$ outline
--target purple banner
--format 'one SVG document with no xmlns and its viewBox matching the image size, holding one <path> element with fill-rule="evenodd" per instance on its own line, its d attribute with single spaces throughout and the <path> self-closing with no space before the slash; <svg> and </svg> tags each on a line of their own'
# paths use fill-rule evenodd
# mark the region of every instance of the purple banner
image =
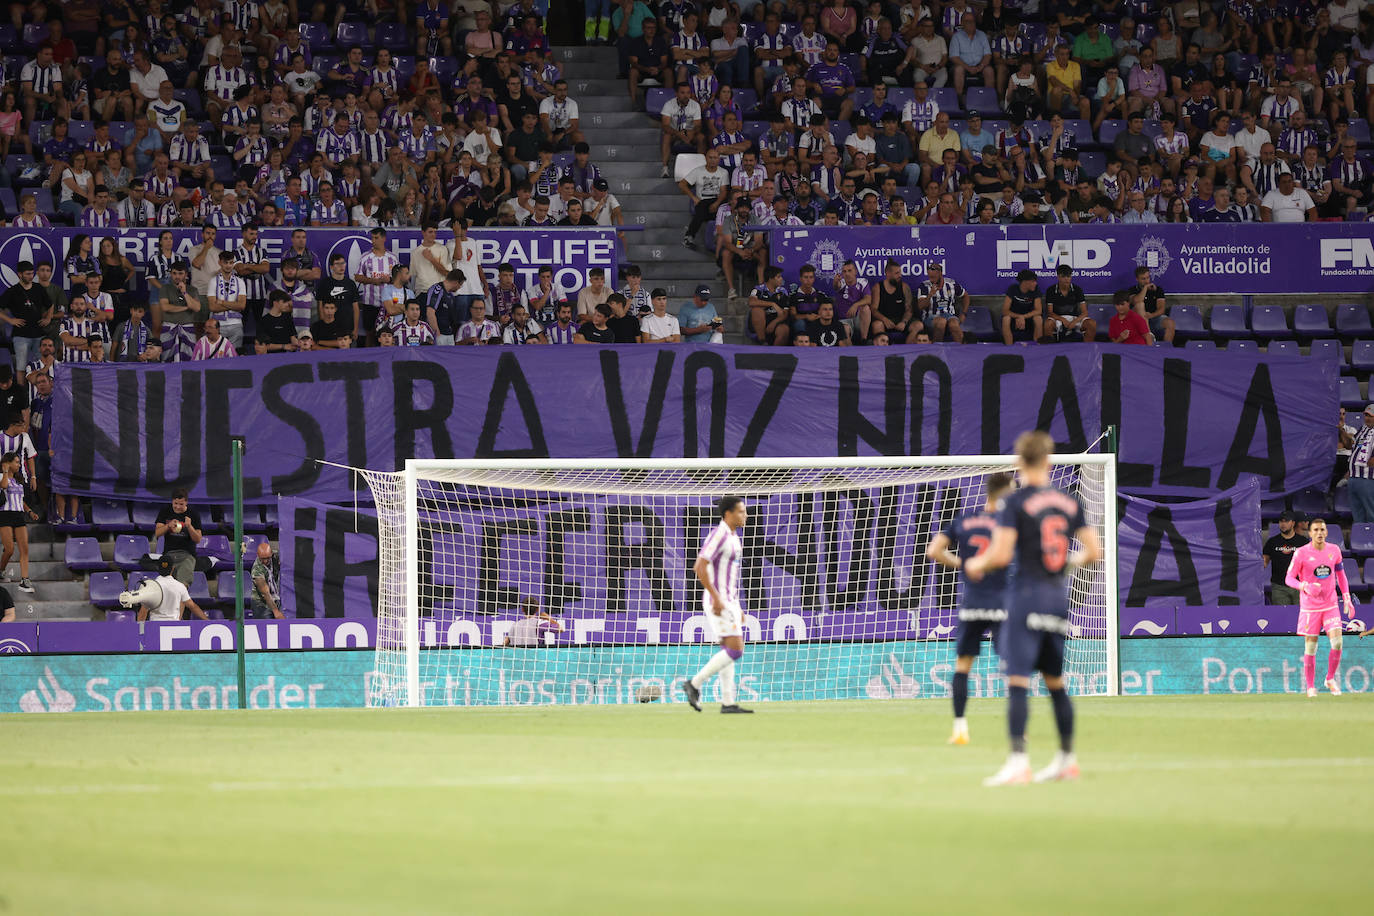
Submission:
<svg viewBox="0 0 1374 916">
<path fill-rule="evenodd" d="M 492 283 L 496 282 L 498 265 L 508 263 L 516 268 L 516 282 L 522 287 L 535 284 L 539 267 L 553 266 L 556 282 L 574 291 L 586 285 L 588 271 L 596 266 L 605 269 L 608 279 L 617 277 L 616 233 L 611 229 L 585 227 L 546 230 L 478 228 L 468 235 L 479 247 L 479 260 Z M 22 260 L 63 264 L 71 238 L 78 234 L 92 235 L 95 250 L 103 237 L 113 237 L 121 254 L 128 257 L 138 273 L 138 281 L 142 289 L 145 265 L 156 249 L 161 231 L 172 231 L 175 253 L 190 262 L 194 248 L 201 243 L 201 230 L 51 228 L 35 232 L 18 229 L 0 229 L 0 278 L 6 287 L 18 282 L 12 266 Z M 307 233 L 307 248 L 315 255 L 322 271 L 326 273 L 330 256 L 341 254 L 347 258 L 349 277 L 358 273 L 361 257 L 372 248 L 368 229 L 311 229 Z M 267 259 L 275 266 L 291 246 L 292 228 L 269 228 L 260 231 L 259 242 Z M 388 231 L 387 248 L 405 264 L 422 239 L 420 230 L 394 229 Z M 238 233 L 220 231 L 215 242 L 223 250 L 239 248 L 242 240 Z M 440 230 L 438 240 L 451 246 L 453 238 L 452 230 Z"/>
<path fill-rule="evenodd" d="M 284 497 L 279 500 L 280 589 L 282 605 L 287 613 L 298 618 L 335 617 L 345 616 L 371 618 L 375 615 L 379 576 L 377 515 L 371 508 L 340 507 L 296 497 Z M 363 498 L 370 499 L 370 493 L 362 493 Z"/>
<path fill-rule="evenodd" d="M 356 485 L 347 471 L 318 464 L 315 458 L 380 470 L 399 469 L 407 457 L 718 457 L 879 456 L 1007 453 L 1022 430 L 1047 428 L 1063 452 L 1084 452 L 1108 425 L 1120 426 L 1120 484 L 1127 489 L 1204 498 L 1255 475 L 1265 497 L 1328 483 L 1334 460 L 1338 370 L 1335 362 L 1241 353 L 1206 353 L 1098 345 L 1022 348 L 941 345 L 922 348 L 796 351 L 767 348 L 654 345 L 627 347 L 417 348 L 267 356 L 159 367 L 72 365 L 59 375 L 54 413 L 55 490 L 94 497 L 163 500 L 174 487 L 186 486 L 196 501 L 224 503 L 231 499 L 230 438 L 246 438 L 245 499 L 251 504 L 273 503 L 278 495 L 340 501 L 351 499 Z"/>
<path fill-rule="evenodd" d="M 1298 606 L 1248 605 L 1200 607 L 1157 605 L 1142 607 L 1122 607 L 1120 619 L 1120 632 L 1123 637 L 1141 637 L 1195 635 L 1221 636 L 1226 635 L 1290 635 L 1296 632 L 1299 613 Z M 1357 608 L 1357 617 L 1362 615 Z"/>
<path fill-rule="evenodd" d="M 817 270 L 818 284 L 827 287 L 846 259 L 855 259 L 861 275 L 877 282 L 890 258 L 899 261 L 908 280 L 924 273 L 924 264 L 936 262 L 974 295 L 1002 295 L 1021 269 L 1033 269 L 1044 283 L 1054 282 L 1056 266 L 1067 263 L 1075 268 L 1075 281 L 1089 294 L 1108 294 L 1134 284 L 1134 269 L 1149 266 L 1154 280 L 1174 298 L 1175 294 L 1259 294 L 1364 293 L 1374 290 L 1374 240 L 1365 224 L 1320 222 L 1299 225 L 1245 224 L 1196 224 L 955 227 L 841 227 L 776 230 L 772 234 L 773 263 L 783 268 L 788 282 L 796 282 L 801 265 L 811 263 Z"/>
<path fill-rule="evenodd" d="M 1180 604 L 1197 606 L 1261 603 L 1263 578 L 1260 525 L 1260 499 L 1258 483 L 1253 478 L 1214 497 L 1182 503 L 1161 503 L 1126 495 L 1118 527 L 1120 593 L 1123 605 Z"/>
</svg>

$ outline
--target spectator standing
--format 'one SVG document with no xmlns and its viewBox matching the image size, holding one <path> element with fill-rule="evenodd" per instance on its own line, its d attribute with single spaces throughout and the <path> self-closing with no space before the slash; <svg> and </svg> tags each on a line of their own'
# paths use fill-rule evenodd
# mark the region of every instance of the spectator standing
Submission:
<svg viewBox="0 0 1374 916">
<path fill-rule="evenodd" d="M 0 456 L 0 498 L 3 502 L 0 506 L 0 545 L 4 546 L 0 557 L 0 581 L 11 582 L 15 579 L 9 571 L 9 562 L 17 551 L 20 571 L 19 591 L 32 594 L 35 590 L 29 579 L 29 551 L 27 525 L 31 512 L 24 503 L 25 488 L 20 475 L 21 458 L 16 452 L 7 452 Z"/>
<path fill-rule="evenodd" d="M 51 474 L 52 452 L 51 443 L 52 403 L 52 378 L 48 372 L 39 372 L 35 377 L 34 384 L 36 392 L 31 401 L 29 428 L 32 445 L 36 453 L 35 457 L 34 489 L 38 498 L 38 504 L 46 509 L 51 489 Z M 55 498 L 55 506 L 59 519 L 65 520 L 66 497 L 58 494 Z"/>
<path fill-rule="evenodd" d="M 153 542 L 163 538 L 161 556 L 171 561 L 171 576 L 189 588 L 196 565 L 195 548 L 203 538 L 201 519 L 198 512 L 189 508 L 188 492 L 184 489 L 176 489 L 169 504 L 158 512 L 152 537 Z"/>
<path fill-rule="evenodd" d="M 358 272 L 353 278 L 361 292 L 361 316 L 363 328 L 373 328 L 377 323 L 382 307 L 383 288 L 390 284 L 394 268 L 400 264 L 399 259 L 387 249 L 387 234 L 385 229 L 378 227 L 370 231 L 372 247 L 359 261 Z"/>
<path fill-rule="evenodd" d="M 23 369 L 37 356 L 39 342 L 47 332 L 47 325 L 52 321 L 53 307 L 47 295 L 35 282 L 35 270 L 32 262 L 22 261 L 15 266 L 19 282 L 5 291 L 0 301 L 0 318 L 11 327 L 15 367 Z"/>
<path fill-rule="evenodd" d="M 1301 547 L 1309 544 L 1309 539 L 1297 533 L 1295 525 L 1297 515 L 1291 510 L 1285 510 L 1280 514 L 1278 523 L 1279 533 L 1268 538 L 1263 547 L 1263 562 L 1270 572 L 1271 580 L 1270 605 L 1298 605 L 1298 591 L 1286 584 L 1286 577 L 1293 554 Z"/>
<path fill-rule="evenodd" d="M 250 573 L 253 588 L 251 596 L 249 616 L 256 619 L 284 618 L 279 601 L 279 570 L 270 544 L 264 541 L 258 544 Z"/>
<path fill-rule="evenodd" d="M 220 273 L 212 280 L 208 302 L 210 313 L 219 323 L 221 332 L 236 349 L 242 345 L 244 336 L 243 316 L 247 306 L 246 289 L 243 279 L 235 273 L 237 257 L 234 251 L 221 252 L 219 259 Z"/>
<path fill-rule="evenodd" d="M 1363 425 L 1357 433 L 1352 444 L 1349 465 L 1348 489 L 1354 523 L 1374 523 L 1374 471 L 1371 467 L 1374 463 L 1374 403 L 1370 403 L 1363 411 Z"/>
</svg>

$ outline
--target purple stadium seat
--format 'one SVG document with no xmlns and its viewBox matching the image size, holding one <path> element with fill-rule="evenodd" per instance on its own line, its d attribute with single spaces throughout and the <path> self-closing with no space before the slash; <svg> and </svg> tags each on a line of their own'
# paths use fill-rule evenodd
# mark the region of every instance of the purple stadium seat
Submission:
<svg viewBox="0 0 1374 916">
<path fill-rule="evenodd" d="M 133 610 L 129 610 L 120 608 L 108 609 L 105 614 L 105 622 L 135 622 L 137 618 L 137 612 Z"/>
<path fill-rule="evenodd" d="M 645 110 L 656 117 L 661 113 L 662 108 L 674 95 L 674 90 L 662 88 L 651 88 L 644 91 L 645 101 Z"/>
<path fill-rule="evenodd" d="M 20 48 L 18 34 L 12 24 L 4 24 L 0 26 L 0 51 L 12 52 Z"/>
<path fill-rule="evenodd" d="M 1374 556 L 1374 524 L 1368 523 L 1356 523 L 1351 526 L 1349 547 L 1353 553 L 1364 556 Z"/>
<path fill-rule="evenodd" d="M 1189 349 L 1204 351 L 1216 351 L 1218 348 L 1216 342 L 1210 339 L 1195 339 L 1187 342 L 1185 346 Z"/>
<path fill-rule="evenodd" d="M 928 93 L 928 97 L 936 101 L 941 111 L 950 113 L 952 117 L 956 113 L 963 112 L 958 97 L 953 87 L 931 88 Z"/>
<path fill-rule="evenodd" d="M 1374 559 L 1364 560 L 1363 569 L 1363 580 L 1367 583 L 1374 582 Z M 1357 612 L 1357 616 L 1363 619 L 1368 623 L 1368 618 L 1365 614 Z"/>
<path fill-rule="evenodd" d="M 30 52 L 35 51 L 38 47 L 49 36 L 49 26 L 45 23 L 28 23 L 23 26 L 22 41 L 24 48 Z"/>
<path fill-rule="evenodd" d="M 142 503 L 132 503 L 131 508 L 132 520 L 136 529 L 152 531 L 156 524 L 156 518 L 164 506 L 160 504 Z"/>
<path fill-rule="evenodd" d="M 1321 515 L 1327 511 L 1327 500 L 1325 492 L 1314 490 L 1302 490 L 1293 497 L 1292 506 L 1294 510 L 1308 516 Z"/>
<path fill-rule="evenodd" d="M 331 47 L 329 28 L 325 23 L 302 23 L 299 27 L 300 34 L 307 43 L 312 51 L 320 51 Z"/>
<path fill-rule="evenodd" d="M 1361 588 L 1365 585 L 1359 563 L 1356 559 L 1347 557 L 1343 559 L 1342 564 L 1348 583 L 1352 589 L 1357 588 Z"/>
<path fill-rule="evenodd" d="M 187 108 L 189 115 L 193 117 L 199 117 L 204 114 L 204 110 L 201 97 L 198 91 L 194 89 L 176 89 L 174 92 L 174 98 L 184 104 Z"/>
<path fill-rule="evenodd" d="M 985 119 L 1003 112 L 996 88 L 989 86 L 971 86 L 966 89 L 965 102 L 966 109 L 970 111 L 978 111 Z"/>
<path fill-rule="evenodd" d="M 1369 372 L 1374 370 L 1374 341 L 1362 340 L 1356 340 L 1352 347 L 1351 365 L 1355 370 Z"/>
<path fill-rule="evenodd" d="M 1170 315 L 1175 323 L 1176 337 L 1182 340 L 1200 339 L 1208 337 L 1204 326 L 1203 319 L 1200 309 L 1195 306 L 1180 305 L 1171 308 Z"/>
<path fill-rule="evenodd" d="M 265 532 L 268 527 L 264 519 L 261 507 L 250 506 L 245 508 L 244 519 L 244 528 L 246 532 Z"/>
<path fill-rule="evenodd" d="M 1323 338 L 1333 336 L 1330 318 L 1324 305 L 1297 305 L 1294 314 L 1294 329 L 1299 338 Z"/>
<path fill-rule="evenodd" d="M 1348 409 L 1361 408 L 1365 403 L 1365 399 L 1362 395 L 1359 383 L 1353 376 L 1343 375 L 1339 379 L 1339 386 L 1338 390 L 1342 405 Z"/>
<path fill-rule="evenodd" d="M 1214 336 L 1226 339 L 1251 337 L 1251 333 L 1245 322 L 1244 307 L 1236 305 L 1217 305 L 1212 308 L 1210 315 L 1211 331 Z"/>
<path fill-rule="evenodd" d="M 1082 171 L 1089 176 L 1095 178 L 1105 172 L 1107 157 L 1105 152 L 1088 150 L 1080 152 L 1079 157 Z"/>
<path fill-rule="evenodd" d="M 1270 340 L 1266 347 L 1266 352 L 1270 355 L 1301 356 L 1301 346 L 1296 341 L 1288 340 Z"/>
<path fill-rule="evenodd" d="M 127 585 L 127 589 L 131 591 L 135 590 L 141 583 L 150 578 L 155 578 L 157 574 L 146 570 L 136 570 L 129 574 Z"/>
<path fill-rule="evenodd" d="M 1309 349 L 1309 355 L 1313 358 L 1336 361 L 1343 369 L 1345 366 L 1344 347 L 1338 339 L 1328 339 L 1326 340 L 1312 340 Z"/>
<path fill-rule="evenodd" d="M 1346 545 L 1344 539 L 1344 533 L 1339 525 L 1328 523 L 1328 541 L 1344 552 Z"/>
<path fill-rule="evenodd" d="M 197 571 L 193 573 L 189 589 L 191 599 L 204 609 L 212 600 L 210 595 L 207 577 L 204 573 Z"/>
<path fill-rule="evenodd" d="M 1233 352 L 1258 353 L 1259 348 L 1257 342 L 1253 340 L 1237 339 L 1230 340 L 1226 347 L 1226 352 Z"/>
<path fill-rule="evenodd" d="M 1369 308 L 1363 304 L 1351 303 L 1344 303 L 1337 306 L 1336 321 L 1337 332 L 1341 337 L 1360 339 L 1374 337 L 1374 325 L 1371 321 Z"/>
<path fill-rule="evenodd" d="M 64 563 L 68 569 L 77 572 L 92 572 L 108 570 L 109 565 L 103 558 L 98 540 L 92 537 L 73 537 L 66 540 L 64 548 Z"/>
<path fill-rule="evenodd" d="M 340 48 L 345 49 L 353 45 L 364 45 L 368 44 L 367 35 L 367 24 L 362 22 L 346 22 L 339 23 L 337 31 L 336 46 Z"/>
<path fill-rule="evenodd" d="M 251 565 L 251 558 L 255 556 L 258 545 L 269 541 L 265 534 L 257 533 L 258 534 L 246 533 L 243 539 L 244 543 L 252 545 L 245 556 L 245 565 Z"/>
<path fill-rule="evenodd" d="M 1334 511 L 1336 515 L 1345 518 L 1352 516 L 1348 487 L 1338 487 L 1334 492 Z"/>
<path fill-rule="evenodd" d="M 994 327 L 991 313 L 986 307 L 978 306 L 970 306 L 963 327 L 965 333 L 980 341 L 993 340 L 997 338 L 997 333 Z"/>
<path fill-rule="evenodd" d="M 149 542 L 145 536 L 124 534 L 116 537 L 114 548 L 114 565 L 119 569 L 125 572 L 131 572 L 141 568 L 140 559 L 149 552 Z"/>
<path fill-rule="evenodd" d="M 1127 126 L 1125 121 L 1117 119 L 1108 119 L 1103 121 L 1098 130 L 1097 138 L 1099 143 L 1104 146 L 1108 147 L 1112 146 L 1117 135 L 1125 131 Z"/>
<path fill-rule="evenodd" d="M 279 520 L 278 507 L 274 505 L 270 505 L 263 508 L 264 530 L 273 531 L 279 530 Z"/>
<path fill-rule="evenodd" d="M 227 563 L 233 563 L 232 548 L 228 537 L 221 535 L 205 535 L 197 546 L 197 555 L 213 557 Z"/>
<path fill-rule="evenodd" d="M 70 536 L 74 534 L 79 535 L 92 531 L 93 527 L 87 519 L 87 512 L 79 507 L 75 521 L 69 522 L 64 520 L 52 523 L 54 530 L 58 533 Z"/>
<path fill-rule="evenodd" d="M 1088 316 L 1093 319 L 1097 326 L 1097 334 L 1099 340 L 1106 338 L 1109 324 L 1111 319 L 1115 314 L 1115 309 L 1112 305 L 1104 304 L 1090 304 L 1087 307 Z"/>
<path fill-rule="evenodd" d="M 69 137 L 76 142 L 84 146 L 90 142 L 94 136 L 94 121 L 71 120 L 68 122 L 69 128 Z"/>
<path fill-rule="evenodd" d="M 752 89 L 736 89 L 734 95 L 735 101 L 739 104 L 741 111 L 748 113 L 759 106 L 759 99 L 757 93 Z"/>
<path fill-rule="evenodd" d="M 104 500 L 92 500 L 92 522 L 98 531 L 113 533 L 128 532 L 132 527 L 129 514 L 129 508 L 127 503 Z"/>
<path fill-rule="evenodd" d="M 0 204 L 5 208 L 5 212 L 15 214 L 19 212 L 17 199 L 12 188 L 0 188 Z M 14 175 L 16 170 L 9 168 L 8 162 L 5 167 Z"/>
<path fill-rule="evenodd" d="M 430 62 L 430 68 L 441 86 L 450 86 L 458 70 L 458 61 L 452 57 L 431 57 Z"/>
<path fill-rule="evenodd" d="M 1371 132 L 1369 123 L 1364 118 L 1351 118 L 1349 122 L 1348 131 L 1349 136 L 1355 138 L 1358 144 L 1368 144 L 1371 140 Z"/>
<path fill-rule="evenodd" d="M 1255 335 L 1262 338 L 1280 338 L 1287 337 L 1291 334 L 1285 313 L 1282 306 L 1254 306 L 1251 313 L 1251 327 Z"/>
<path fill-rule="evenodd" d="M 391 51 L 395 54 L 407 52 L 415 46 L 405 24 L 393 22 L 385 22 L 377 24 L 376 35 L 376 44 Z"/>
<path fill-rule="evenodd" d="M 232 606 L 234 602 L 234 571 L 230 569 L 219 573 L 217 577 L 217 598 L 215 599 L 218 604 Z M 244 574 L 245 580 L 245 602 L 247 602 L 247 570 Z"/>
<path fill-rule="evenodd" d="M 111 609 L 118 607 L 118 595 L 125 590 L 125 579 L 123 574 L 115 572 L 96 572 L 91 575 L 89 583 L 89 601 L 98 608 Z"/>
<path fill-rule="evenodd" d="M 403 85 L 407 83 L 413 75 L 415 68 L 415 56 L 398 55 L 392 58 L 398 74 L 398 81 Z"/>
</svg>

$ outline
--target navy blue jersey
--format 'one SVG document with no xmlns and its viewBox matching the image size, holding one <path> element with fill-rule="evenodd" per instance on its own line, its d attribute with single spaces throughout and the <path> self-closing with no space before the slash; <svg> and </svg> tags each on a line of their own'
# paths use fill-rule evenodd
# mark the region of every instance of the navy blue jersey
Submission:
<svg viewBox="0 0 1374 916">
<path fill-rule="evenodd" d="M 963 563 L 985 551 L 990 544 L 998 520 L 994 514 L 985 510 L 966 514 L 951 521 L 942 532 L 954 548 Z M 1000 569 L 988 572 L 981 581 L 975 582 L 965 577 L 960 607 L 982 609 L 999 609 L 1003 607 L 1006 578 L 1006 569 Z"/>
<path fill-rule="evenodd" d="M 998 521 L 999 526 L 1012 528 L 1018 534 L 1014 561 L 1013 588 L 1018 592 L 1033 590 L 1040 591 L 1048 587 L 1063 590 L 1068 569 L 1067 562 L 1072 537 L 1086 524 L 1082 506 L 1078 499 L 1053 487 L 1026 487 L 1016 491 L 1005 499 Z"/>
</svg>

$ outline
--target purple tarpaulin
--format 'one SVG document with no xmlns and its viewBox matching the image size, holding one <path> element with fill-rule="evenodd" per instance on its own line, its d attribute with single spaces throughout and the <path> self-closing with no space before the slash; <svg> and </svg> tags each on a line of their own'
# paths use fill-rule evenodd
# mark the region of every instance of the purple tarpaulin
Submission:
<svg viewBox="0 0 1374 916">
<path fill-rule="evenodd" d="M 1232 635 L 1253 634 L 1286 635 L 1295 633 L 1299 611 L 1297 606 L 1247 605 L 1201 607 L 1152 605 L 1145 607 L 1123 607 L 1120 616 L 1120 632 L 1123 637 L 1171 636 L 1180 635 Z"/>
<path fill-rule="evenodd" d="M 1181 503 L 1161 503 L 1126 495 L 1118 527 L 1119 590 L 1123 605 L 1175 604 L 1180 601 L 1195 606 L 1233 603 L 1253 605 L 1262 601 L 1264 574 L 1262 569 L 1259 490 L 1257 481 L 1251 479 L 1211 498 Z"/>
<path fill-rule="evenodd" d="M 889 259 L 898 259 L 909 282 L 931 262 L 943 263 L 946 275 L 959 281 L 974 295 L 1002 295 L 1021 269 L 1033 269 L 1045 284 L 1054 281 L 1056 267 L 1062 263 L 1075 267 L 1075 280 L 1088 294 L 1108 294 L 1133 284 L 1136 266 L 1147 266 L 1175 305 L 1179 294 L 1258 294 L 1363 293 L 1374 290 L 1374 240 L 1365 224 L 1324 222 L 1299 225 L 1241 224 L 1199 224 L 955 227 L 804 228 L 772 231 L 772 263 L 782 267 L 788 282 L 795 282 L 802 264 L 812 263 L 825 289 L 846 259 L 854 259 L 861 275 L 877 282 Z"/>
<path fill-rule="evenodd" d="M 381 470 L 400 469 L 406 457 L 759 457 L 1006 454 L 1022 430 L 1047 428 L 1063 452 L 1085 451 L 1108 425 L 1120 426 L 1120 484 L 1123 489 L 1203 498 L 1257 475 L 1263 497 L 1326 484 L 1334 461 L 1338 369 L 1334 362 L 1240 353 L 1206 353 L 1101 345 L 1012 348 L 950 345 L 925 348 L 791 351 L 768 348 L 654 345 L 627 347 L 417 348 L 269 356 L 151 368 L 70 366 L 59 375 L 54 413 L 54 489 L 96 497 L 164 500 L 171 489 L 185 485 L 195 501 L 226 502 L 231 498 L 230 437 L 246 437 L 244 497 L 251 504 L 273 503 L 278 495 L 347 501 L 355 489 L 347 471 L 317 464 L 315 458 Z"/>
</svg>

